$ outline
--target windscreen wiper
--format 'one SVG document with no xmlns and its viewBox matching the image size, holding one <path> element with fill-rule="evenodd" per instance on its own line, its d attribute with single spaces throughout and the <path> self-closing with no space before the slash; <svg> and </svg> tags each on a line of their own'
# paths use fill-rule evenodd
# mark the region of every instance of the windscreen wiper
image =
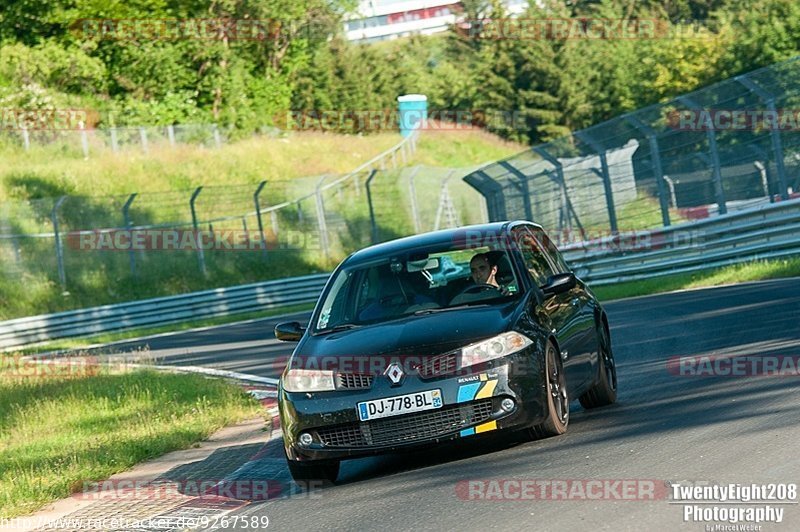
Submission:
<svg viewBox="0 0 800 532">
<path fill-rule="evenodd" d="M 360 327 L 362 326 L 351 323 L 346 323 L 344 324 L 339 324 L 333 327 L 320 330 L 316 331 L 315 334 L 319 335 L 342 331 Z"/>
<path fill-rule="evenodd" d="M 445 312 L 453 310 L 458 310 L 468 308 L 472 308 L 488 306 L 485 302 L 480 304 L 464 304 L 451 307 L 440 308 L 426 309 L 422 309 L 414 312 L 414 315 L 423 315 L 427 314 Z"/>
</svg>

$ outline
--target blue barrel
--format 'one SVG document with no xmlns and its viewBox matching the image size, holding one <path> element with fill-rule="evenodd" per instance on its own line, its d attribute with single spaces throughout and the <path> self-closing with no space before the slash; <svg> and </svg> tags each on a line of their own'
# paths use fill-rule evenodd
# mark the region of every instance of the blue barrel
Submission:
<svg viewBox="0 0 800 532">
<path fill-rule="evenodd" d="M 398 97 L 399 117 L 399 124 L 401 135 L 406 138 L 416 129 L 422 126 L 427 120 L 427 96 L 419 94 L 411 94 Z"/>
</svg>

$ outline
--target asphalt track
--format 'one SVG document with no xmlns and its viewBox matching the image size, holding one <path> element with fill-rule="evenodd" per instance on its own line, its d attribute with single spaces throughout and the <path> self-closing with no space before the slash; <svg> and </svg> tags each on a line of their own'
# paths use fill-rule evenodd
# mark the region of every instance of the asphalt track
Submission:
<svg viewBox="0 0 800 532">
<path fill-rule="evenodd" d="M 683 521 L 684 505 L 671 500 L 671 491 L 658 489 L 653 500 L 618 500 L 614 491 L 594 500 L 471 500 L 464 482 L 479 479 L 541 481 L 616 480 L 654 481 L 658 487 L 670 482 L 765 484 L 800 482 L 800 393 L 800 377 L 678 376 L 668 370 L 668 359 L 680 355 L 800 355 L 800 279 L 796 278 L 628 299 L 606 304 L 619 374 L 618 404 L 590 412 L 573 403 L 569 432 L 563 436 L 533 443 L 505 438 L 405 455 L 372 458 L 343 462 L 339 485 L 310 494 L 254 503 L 237 512 L 242 516 L 268 516 L 271 530 L 477 529 L 610 530 L 706 530 L 704 522 Z M 163 363 L 201 365 L 276 377 L 293 345 L 276 342 L 272 334 L 275 318 L 133 342 L 116 349 L 147 345 Z M 762 523 L 761 531 L 800 529 L 800 511 L 795 498 L 792 504 L 766 503 L 784 511 L 781 524 Z M 738 506 L 765 507 L 765 503 Z"/>
</svg>

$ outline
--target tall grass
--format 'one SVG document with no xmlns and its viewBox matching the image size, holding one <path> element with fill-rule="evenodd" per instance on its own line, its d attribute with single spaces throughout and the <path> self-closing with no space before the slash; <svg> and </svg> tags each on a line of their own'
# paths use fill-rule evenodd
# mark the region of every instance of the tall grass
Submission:
<svg viewBox="0 0 800 532">
<path fill-rule="evenodd" d="M 267 179 L 267 185 L 260 197 L 262 208 L 312 192 L 321 175 L 345 173 L 399 142 L 401 137 L 395 133 L 360 136 L 302 132 L 281 138 L 265 137 L 250 138 L 215 149 L 152 144 L 148 155 L 129 147 L 117 154 L 102 150 L 84 161 L 80 153 L 53 147 L 33 147 L 30 152 L 7 146 L 0 152 L 5 164 L 0 169 L 0 234 L 52 233 L 51 213 L 57 196 L 70 195 L 57 211 L 61 230 L 65 237 L 64 254 L 67 291 L 61 289 L 53 238 L 22 238 L 0 240 L 0 319 L 113 303 L 331 270 L 346 254 L 372 242 L 363 181 L 357 191 L 352 184 L 326 195 L 325 209 L 330 221 L 331 246 L 327 256 L 320 247 L 314 199 L 277 211 L 278 238 L 270 251 L 205 251 L 207 275 L 201 273 L 196 251 L 147 251 L 134 253 L 74 249 L 79 240 L 75 231 L 124 226 L 122 208 L 132 192 L 139 193 L 131 205 L 130 220 L 133 225 L 162 224 L 169 228 L 191 219 L 189 200 L 193 187 L 204 186 L 194 205 L 199 221 L 230 218 L 213 223 L 213 230 L 258 229 L 256 216 L 240 216 L 254 211 L 255 184 Z M 464 132 L 423 132 L 417 154 L 408 164 L 422 164 L 471 166 L 521 151 L 524 147 L 478 131 Z M 412 232 L 407 207 L 401 206 L 402 191 L 391 185 L 375 194 L 382 239 Z M 267 233 L 272 234 L 272 219 L 267 214 L 263 221 Z M 381 178 L 386 184 L 396 177 L 391 171 Z M 131 259 L 136 263 L 136 273 L 131 272 Z"/>
</svg>

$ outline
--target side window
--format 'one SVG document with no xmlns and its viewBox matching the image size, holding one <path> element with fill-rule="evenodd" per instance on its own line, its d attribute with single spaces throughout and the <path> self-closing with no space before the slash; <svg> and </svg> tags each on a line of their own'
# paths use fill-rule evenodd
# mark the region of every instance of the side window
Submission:
<svg viewBox="0 0 800 532">
<path fill-rule="evenodd" d="M 553 267 L 545 254 L 542 250 L 540 245 L 531 232 L 524 228 L 516 231 L 516 239 L 524 261 L 526 268 L 537 286 L 541 286 L 545 284 L 550 276 L 554 275 L 555 272 Z"/>
<path fill-rule="evenodd" d="M 546 234 L 543 230 L 537 227 L 529 227 L 530 230 L 538 241 L 542 244 L 542 248 L 547 255 L 551 262 L 555 267 L 558 273 L 564 273 L 571 272 L 571 269 L 568 265 L 552 240 Z"/>
</svg>

